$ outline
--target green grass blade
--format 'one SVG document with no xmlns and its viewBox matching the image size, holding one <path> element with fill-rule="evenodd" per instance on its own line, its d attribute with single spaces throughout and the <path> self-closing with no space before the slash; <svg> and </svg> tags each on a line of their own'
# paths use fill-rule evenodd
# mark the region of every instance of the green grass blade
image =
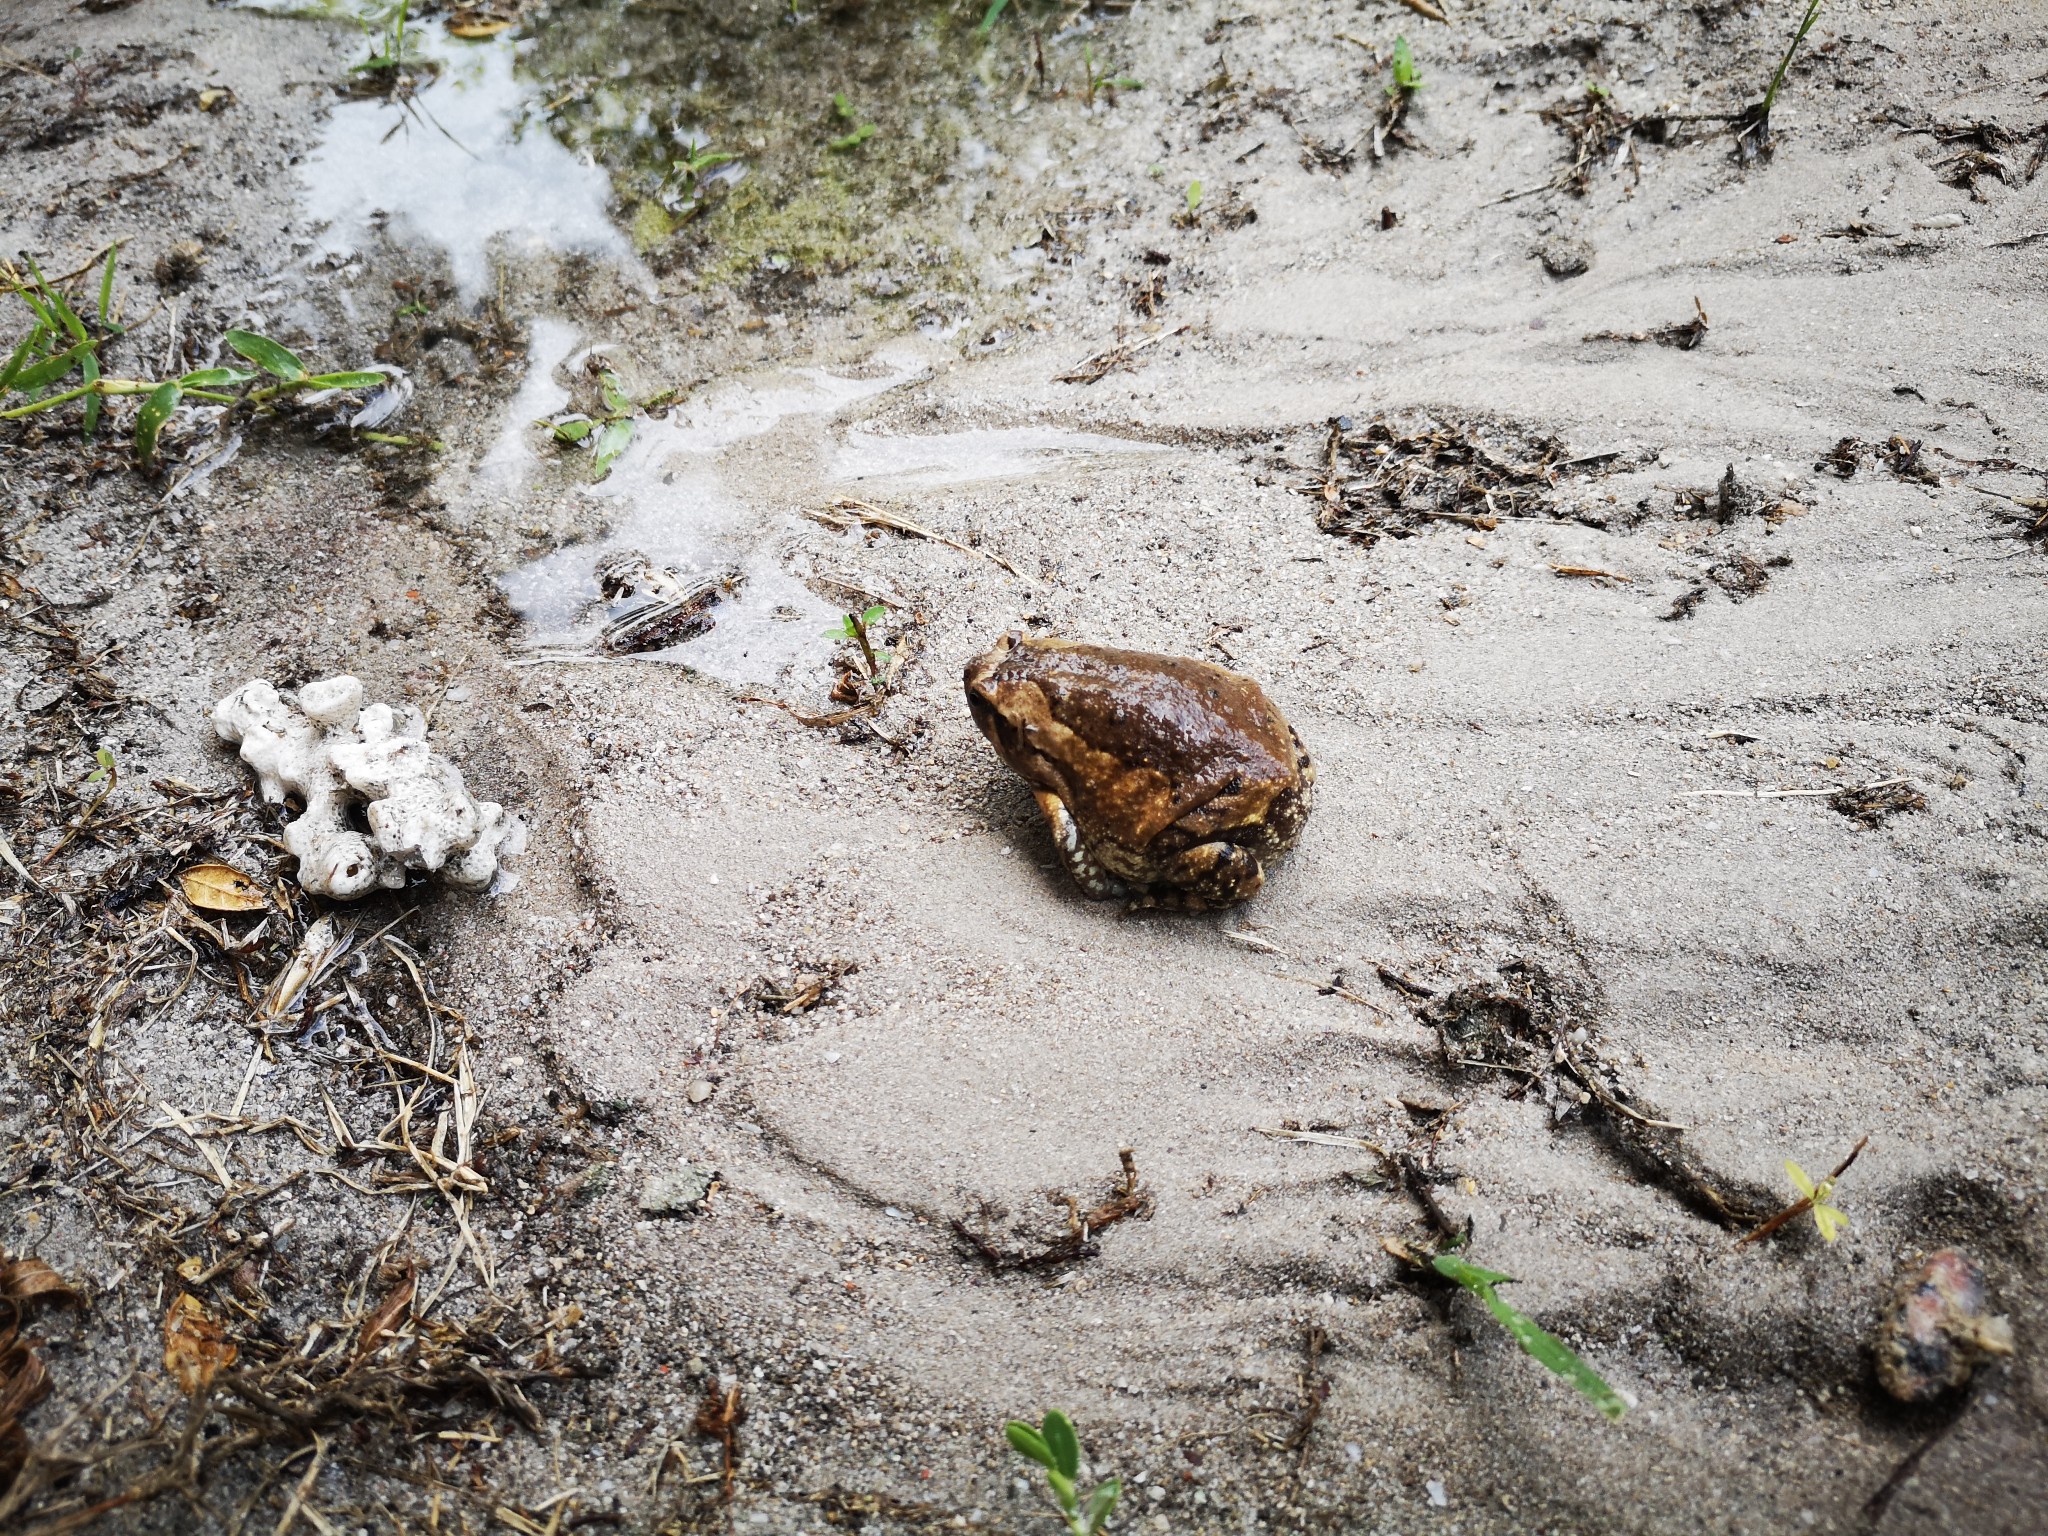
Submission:
<svg viewBox="0 0 2048 1536">
<path fill-rule="evenodd" d="M 96 433 L 103 408 L 103 396 L 96 392 L 87 397 L 83 415 L 82 436 L 89 441 Z M 101 372 L 96 353 L 88 352 L 81 358 L 81 370 L 83 382 L 88 386 L 97 383 Z"/>
<path fill-rule="evenodd" d="M 1050 1410 L 1044 1416 L 1042 1434 L 1055 1459 L 1056 1469 L 1065 1477 L 1071 1480 L 1079 1476 L 1080 1450 L 1077 1435 L 1068 1417 L 1057 1410 Z"/>
<path fill-rule="evenodd" d="M 227 330 L 223 338 L 235 352 L 285 382 L 294 382 L 307 377 L 307 370 L 298 358 L 286 348 L 264 336 L 240 330 Z"/>
<path fill-rule="evenodd" d="M 182 392 L 178 381 L 169 381 L 162 384 L 147 397 L 136 419 L 134 438 L 138 458 L 146 466 L 154 460 L 160 431 L 180 403 Z"/>
<path fill-rule="evenodd" d="M 991 32 L 1007 6 L 1009 0 L 992 0 L 976 30 L 976 36 L 985 37 Z"/>
<path fill-rule="evenodd" d="M 97 307 L 98 319 L 103 327 L 109 322 L 112 293 L 119 244 L 109 246 L 102 272 Z"/>
<path fill-rule="evenodd" d="M 1512 1278 L 1467 1262 L 1452 1254 L 1439 1254 L 1431 1261 L 1437 1272 L 1466 1288 L 1481 1300 L 1522 1349 L 1588 1399 L 1609 1421 L 1621 1418 L 1628 1407 L 1619 1394 L 1566 1345 L 1499 1297 L 1493 1287 Z"/>
<path fill-rule="evenodd" d="M 54 315 L 56 321 L 78 341 L 86 341 L 89 334 L 83 322 L 73 310 L 67 300 L 47 282 L 33 258 L 24 255 L 23 259 L 28 266 L 38 289 Z"/>
</svg>

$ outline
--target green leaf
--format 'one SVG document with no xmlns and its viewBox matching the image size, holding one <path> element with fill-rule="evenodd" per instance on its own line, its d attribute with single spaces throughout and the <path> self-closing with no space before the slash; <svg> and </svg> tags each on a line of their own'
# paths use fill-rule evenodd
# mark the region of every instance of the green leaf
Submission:
<svg viewBox="0 0 2048 1536">
<path fill-rule="evenodd" d="M 1409 44 L 1404 35 L 1396 37 L 1392 58 L 1392 70 L 1393 82 L 1388 88 L 1389 96 L 1420 89 L 1422 82 Z"/>
<path fill-rule="evenodd" d="M 98 765 L 96 769 L 87 775 L 87 783 L 97 783 L 111 780 L 117 772 L 116 760 L 110 750 L 104 747 L 95 749 L 94 758 Z"/>
<path fill-rule="evenodd" d="M 606 423 L 597 440 L 595 454 L 594 478 L 602 479 L 631 442 L 635 423 L 628 418 Z"/>
<path fill-rule="evenodd" d="M 17 376 L 28 357 L 34 353 L 49 332 L 39 320 L 10 356 L 4 370 L 0 370 L 0 395 L 13 387 Z"/>
<path fill-rule="evenodd" d="M 1057 1410 L 1049 1410 L 1044 1416 L 1041 1433 L 1054 1456 L 1056 1469 L 1069 1480 L 1079 1475 L 1080 1451 L 1077 1435 L 1068 1417 Z"/>
<path fill-rule="evenodd" d="M 843 152 L 857 148 L 873 136 L 877 130 L 874 123 L 863 123 L 845 136 L 829 141 L 827 146 L 830 151 Z"/>
<path fill-rule="evenodd" d="M 1028 1424 L 1020 1421 L 1009 1421 L 1005 1427 L 1005 1435 L 1012 1448 L 1021 1456 L 1050 1470 L 1055 1464 L 1051 1452 L 1037 1430 Z"/>
<path fill-rule="evenodd" d="M 301 382 L 309 388 L 352 390 L 377 387 L 391 382 L 390 376 L 378 371 L 361 370 L 357 371 L 343 371 L 305 377 Z"/>
<path fill-rule="evenodd" d="M 977 28 L 977 36 L 986 37 L 993 29 L 997 21 L 1007 6 L 1009 0 L 991 0 L 982 20 Z"/>
<path fill-rule="evenodd" d="M 187 388 L 212 388 L 233 387 L 252 381 L 258 375 L 242 370 L 219 367 L 191 371 L 179 377 L 176 383 Z"/>
<path fill-rule="evenodd" d="M 1526 1352 L 1584 1396 L 1609 1420 L 1619 1420 L 1627 1410 L 1627 1404 L 1609 1384 L 1562 1342 L 1496 1295 L 1494 1287 L 1513 1278 L 1472 1264 L 1451 1254 L 1439 1254 L 1431 1261 L 1436 1271 L 1475 1294 Z"/>
<path fill-rule="evenodd" d="M 1198 208 L 1202 199 L 1202 184 L 1198 179 L 1188 185 L 1185 196 L 1187 209 L 1191 214 Z"/>
<path fill-rule="evenodd" d="M 181 402 L 182 392 L 180 381 L 166 381 L 149 394 L 137 415 L 134 432 L 135 446 L 139 460 L 146 465 L 154 459 L 161 429 Z"/>
<path fill-rule="evenodd" d="M 849 99 L 844 92 L 833 92 L 832 103 L 835 113 L 841 118 L 850 120 L 854 118 L 855 113 Z"/>
<path fill-rule="evenodd" d="M 35 392 L 65 377 L 80 360 L 92 352 L 96 344 L 90 341 L 81 341 L 65 351 L 21 370 L 14 380 L 14 389 L 26 393 Z"/>
<path fill-rule="evenodd" d="M 1119 1479 L 1109 1479 L 1096 1487 L 1089 1500 L 1084 1516 L 1086 1529 L 1090 1536 L 1101 1531 L 1113 1511 L 1121 1493 L 1121 1483 Z"/>
<path fill-rule="evenodd" d="M 615 415 L 625 415 L 632 411 L 633 403 L 616 374 L 607 369 L 599 374 L 600 391 L 608 410 Z"/>
<path fill-rule="evenodd" d="M 224 333 L 224 339 L 235 352 L 281 380 L 291 382 L 306 378 L 307 370 L 297 357 L 287 349 L 266 337 L 251 332 L 230 329 Z"/>
<path fill-rule="evenodd" d="M 594 430 L 598 423 L 588 417 L 579 415 L 554 421 L 545 421 L 538 423 L 549 428 L 556 440 L 567 443 L 579 443 Z"/>
<path fill-rule="evenodd" d="M 103 327 L 108 323 L 118 250 L 118 244 L 109 247 L 103 268 L 97 306 L 98 318 Z"/>
<path fill-rule="evenodd" d="M 96 392 L 86 397 L 81 434 L 89 441 L 96 433 L 104 403 L 101 395 Z M 89 387 L 97 382 L 101 372 L 96 353 L 88 352 L 81 359 L 82 382 Z"/>
<path fill-rule="evenodd" d="M 876 603 L 865 610 L 861 616 L 861 621 L 864 626 L 873 626 L 879 624 L 886 616 L 886 604 Z"/>
</svg>

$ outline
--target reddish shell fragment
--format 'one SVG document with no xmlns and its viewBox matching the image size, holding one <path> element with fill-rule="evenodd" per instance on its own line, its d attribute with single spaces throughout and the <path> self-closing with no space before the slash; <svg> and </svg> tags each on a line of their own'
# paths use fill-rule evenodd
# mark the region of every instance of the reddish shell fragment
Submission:
<svg viewBox="0 0 2048 1536">
<path fill-rule="evenodd" d="M 1942 1249 L 1906 1275 L 1896 1296 L 1880 1319 L 1875 1340 L 1875 1361 L 1880 1382 L 1893 1397 L 1908 1402 L 1926 1402 L 1967 1381 L 1980 1355 L 2013 1353 L 2013 1335 L 2006 1317 L 1986 1317 L 1987 1294 L 1982 1267 L 1960 1250 Z"/>
</svg>

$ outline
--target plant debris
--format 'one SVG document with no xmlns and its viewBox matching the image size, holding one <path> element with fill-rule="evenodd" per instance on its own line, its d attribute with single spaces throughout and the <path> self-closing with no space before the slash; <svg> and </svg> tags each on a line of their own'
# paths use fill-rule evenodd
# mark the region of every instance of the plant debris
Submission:
<svg viewBox="0 0 2048 1536">
<path fill-rule="evenodd" d="M 1734 550 L 1728 552 L 1708 570 L 1708 578 L 1736 603 L 1763 592 L 1769 586 L 1771 570 L 1791 566 L 1791 556 L 1781 554 L 1761 559 L 1744 551 Z"/>
<path fill-rule="evenodd" d="M 1636 119 L 1618 108 L 1610 90 L 1590 82 L 1579 96 L 1541 109 L 1538 116 L 1566 135 L 1572 159 L 1546 187 L 1583 197 L 1587 195 L 1593 170 L 1605 163 L 1617 170 L 1626 162 L 1639 180 L 1641 168 L 1635 152 Z"/>
<path fill-rule="evenodd" d="M 1845 480 L 1852 478 L 1866 459 L 1880 465 L 1898 479 L 1936 486 L 1941 484 L 1940 475 L 1922 459 L 1923 441 L 1895 435 L 1882 444 L 1873 444 L 1851 437 L 1843 437 L 1814 466 Z"/>
<path fill-rule="evenodd" d="M 1653 343 L 1682 350 L 1695 350 L 1706 335 L 1709 328 L 1708 317 L 1697 295 L 1693 300 L 1696 314 L 1690 319 L 1648 331 L 1625 332 L 1606 330 L 1589 333 L 1582 338 L 1585 342 L 1614 341 L 1634 344 Z"/>
<path fill-rule="evenodd" d="M 1380 417 L 1357 430 L 1347 416 L 1331 421 L 1324 441 L 1322 477 L 1292 486 L 1296 493 L 1320 500 L 1316 521 L 1322 530 L 1371 547 L 1383 537 L 1410 538 L 1438 520 L 1484 530 L 1495 529 L 1502 517 L 1554 515 L 1554 491 L 1558 469 L 1571 461 L 1564 443 L 1554 437 L 1522 437 L 1497 447 L 1497 438 L 1515 438 L 1507 429 L 1464 424 L 1427 417 Z"/>
<path fill-rule="evenodd" d="M 641 596 L 648 600 L 608 622 L 595 640 L 595 650 L 610 655 L 644 654 L 673 648 L 710 632 L 715 626 L 714 609 L 726 599 L 737 594 L 746 579 L 737 568 L 699 576 L 687 576 L 668 567 L 658 567 L 637 550 L 605 555 L 595 570 L 603 602 L 616 603 Z"/>
<path fill-rule="evenodd" d="M 976 1226 L 956 1217 L 948 1225 L 967 1250 L 994 1272 L 1028 1271 L 1064 1266 L 1098 1254 L 1093 1236 L 1112 1224 L 1130 1218 L 1149 1218 L 1154 1204 L 1150 1190 L 1138 1180 L 1133 1148 L 1118 1149 L 1122 1172 L 1103 1199 L 1084 1212 L 1077 1198 L 1060 1191 L 1047 1191 L 1048 1203 L 1066 1211 L 1065 1229 L 1051 1238 L 1036 1236 L 1027 1224 L 1013 1224 L 1012 1235 L 1036 1241 L 1036 1246 L 1002 1248 L 989 1234 L 989 1227 L 1007 1213 L 983 1201 L 976 1212 Z"/>
<path fill-rule="evenodd" d="M 1118 340 L 1113 346 L 1084 360 L 1066 373 L 1055 376 L 1055 382 L 1083 384 L 1093 384 L 1117 370 L 1137 371 L 1139 356 L 1163 341 L 1179 336 L 1191 329 L 1189 324 L 1182 325 L 1137 339 L 1125 340 L 1119 327 Z"/>
<path fill-rule="evenodd" d="M 1770 1208 L 1766 1194 L 1722 1180 L 1689 1150 L 1682 1127 L 1623 1084 L 1618 1069 L 1601 1058 L 1590 1032 L 1600 1008 L 1598 988 L 1590 977 L 1570 983 L 1537 961 L 1513 960 L 1499 966 L 1497 982 L 1467 982 L 1413 1006 L 1419 1018 L 1436 1030 L 1445 1064 L 1451 1068 L 1492 1070 L 1511 1076 L 1510 1097 L 1534 1094 L 1549 1107 L 1554 1125 L 1582 1117 L 1594 1119 L 1629 1160 L 1700 1212 L 1725 1225 L 1752 1225 Z M 1538 902 L 1551 930 L 1575 947 L 1569 924 L 1545 902 Z"/>
<path fill-rule="evenodd" d="M 986 559 L 1012 575 L 1020 574 L 1009 561 L 991 551 L 964 544 L 928 529 L 893 511 L 851 498 L 841 498 L 828 510 L 809 510 L 806 515 L 830 528 L 849 529 L 859 526 L 884 529 L 927 540 Z"/>
<path fill-rule="evenodd" d="M 1908 781 L 1897 780 L 1876 784 L 1846 788 L 1829 794 L 1828 803 L 1831 808 L 1867 827 L 1878 828 L 1890 815 L 1927 810 L 1928 803 L 1924 795 Z"/>
</svg>

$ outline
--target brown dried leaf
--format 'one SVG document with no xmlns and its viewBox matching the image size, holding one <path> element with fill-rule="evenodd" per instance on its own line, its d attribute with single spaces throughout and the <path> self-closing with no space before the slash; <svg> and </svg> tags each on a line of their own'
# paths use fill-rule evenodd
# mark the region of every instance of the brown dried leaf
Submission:
<svg viewBox="0 0 2048 1536">
<path fill-rule="evenodd" d="M 355 1357 L 359 1362 L 375 1353 L 396 1324 L 407 1314 L 416 1291 L 416 1278 L 409 1265 L 404 1277 L 365 1320 L 360 1332 Z"/>
<path fill-rule="evenodd" d="M 176 1296 L 166 1314 L 164 1324 L 164 1366 L 186 1394 L 195 1395 L 209 1387 L 218 1371 L 234 1364 L 239 1351 L 198 1299 L 183 1291 Z"/>
<path fill-rule="evenodd" d="M 24 1257 L 0 1265 L 0 1296 L 19 1303 L 44 1302 L 77 1302 L 81 1299 L 78 1292 L 45 1262 L 33 1257 Z"/>
<path fill-rule="evenodd" d="M 240 872 L 218 862 L 209 862 L 194 866 L 182 872 L 179 878 L 184 895 L 193 906 L 215 912 L 243 912 L 261 910 L 269 903 L 267 895 L 259 884 Z"/>
</svg>

